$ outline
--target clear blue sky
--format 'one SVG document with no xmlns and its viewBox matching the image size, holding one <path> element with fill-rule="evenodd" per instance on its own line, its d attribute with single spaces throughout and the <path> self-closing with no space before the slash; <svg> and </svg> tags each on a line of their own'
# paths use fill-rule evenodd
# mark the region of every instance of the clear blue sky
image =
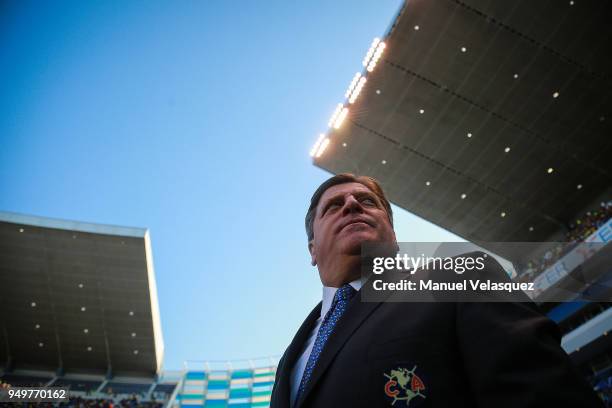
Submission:
<svg viewBox="0 0 612 408">
<path fill-rule="evenodd" d="M 401 4 L 398 0 L 354 1 L 249 1 L 138 2 L 101 1 L 13 2 L 0 5 L 0 210 L 89 222 L 150 228 L 166 352 L 165 369 L 180 368 L 185 359 L 231 359 L 281 354 L 310 309 L 320 300 L 321 292 L 317 272 L 309 263 L 303 221 L 310 194 L 329 175 L 312 165 L 308 152 L 346 90 L 373 38 L 384 34 Z M 452 235 L 396 207 L 396 230 L 401 241 L 440 241 L 456 239 Z"/>
</svg>

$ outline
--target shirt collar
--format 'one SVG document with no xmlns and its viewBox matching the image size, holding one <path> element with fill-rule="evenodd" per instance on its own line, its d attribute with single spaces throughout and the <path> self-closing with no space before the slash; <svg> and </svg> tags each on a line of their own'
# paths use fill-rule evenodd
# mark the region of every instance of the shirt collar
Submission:
<svg viewBox="0 0 612 408">
<path fill-rule="evenodd" d="M 322 305 L 320 318 L 324 317 L 331 307 L 332 302 L 336 292 L 340 288 L 323 286 L 322 291 L 323 289 Z M 362 284 L 361 279 L 357 279 L 348 283 L 358 292 L 361 288 Z"/>
</svg>

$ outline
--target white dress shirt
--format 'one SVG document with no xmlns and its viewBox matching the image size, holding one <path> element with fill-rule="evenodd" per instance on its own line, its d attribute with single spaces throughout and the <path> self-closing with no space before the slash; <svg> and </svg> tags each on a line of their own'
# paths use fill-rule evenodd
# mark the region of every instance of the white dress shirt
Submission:
<svg viewBox="0 0 612 408">
<path fill-rule="evenodd" d="M 339 288 L 323 286 L 322 305 L 321 312 L 316 324 L 305 343 L 303 351 L 300 357 L 296 362 L 291 373 L 291 380 L 290 399 L 291 407 L 293 407 L 296 401 L 295 400 L 304 371 L 316 339 L 317 334 L 325 316 L 330 308 L 336 292 Z M 360 278 L 349 283 L 356 291 L 360 290 L 362 284 Z"/>
</svg>

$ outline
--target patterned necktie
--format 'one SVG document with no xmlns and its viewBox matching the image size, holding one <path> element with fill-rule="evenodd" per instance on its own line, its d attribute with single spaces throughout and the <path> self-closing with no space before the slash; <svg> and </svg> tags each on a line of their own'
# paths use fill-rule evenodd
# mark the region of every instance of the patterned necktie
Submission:
<svg viewBox="0 0 612 408">
<path fill-rule="evenodd" d="M 302 376 L 295 402 L 299 401 L 300 397 L 305 389 L 312 374 L 314 368 L 323 349 L 326 342 L 333 331 L 336 324 L 346 309 L 347 306 L 356 291 L 351 285 L 345 284 L 336 291 L 332 304 L 329 310 L 326 314 L 317 334 L 313 347 Z"/>
</svg>

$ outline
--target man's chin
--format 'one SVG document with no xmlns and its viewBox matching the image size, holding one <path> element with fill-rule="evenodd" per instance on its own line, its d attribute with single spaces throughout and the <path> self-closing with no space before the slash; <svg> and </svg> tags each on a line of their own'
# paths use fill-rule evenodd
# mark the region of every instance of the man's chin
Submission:
<svg viewBox="0 0 612 408">
<path fill-rule="evenodd" d="M 341 253 L 348 255 L 352 255 L 361 256 L 362 252 L 362 245 L 368 245 L 370 244 L 386 248 L 387 246 L 390 248 L 395 247 L 394 243 L 385 243 L 376 237 L 366 236 L 354 236 L 344 242 L 342 248 Z"/>
<path fill-rule="evenodd" d="M 354 255 L 361 256 L 363 247 L 367 247 L 367 253 L 371 254 L 375 253 L 379 256 L 394 256 L 397 252 L 397 243 L 393 241 L 384 241 L 378 238 L 366 237 L 355 237 L 352 239 L 346 241 L 342 247 L 340 252 L 347 255 Z"/>
</svg>

